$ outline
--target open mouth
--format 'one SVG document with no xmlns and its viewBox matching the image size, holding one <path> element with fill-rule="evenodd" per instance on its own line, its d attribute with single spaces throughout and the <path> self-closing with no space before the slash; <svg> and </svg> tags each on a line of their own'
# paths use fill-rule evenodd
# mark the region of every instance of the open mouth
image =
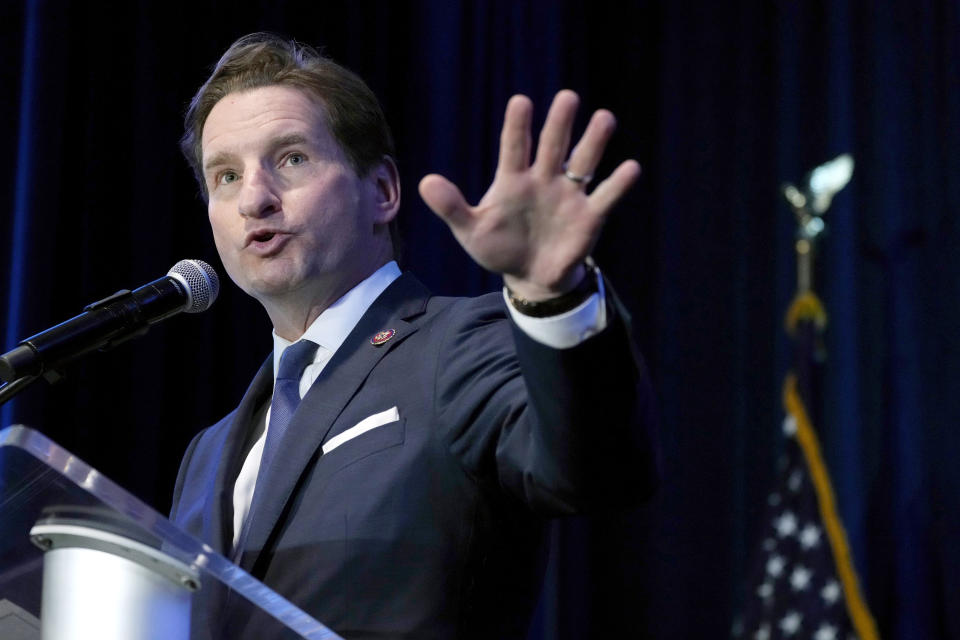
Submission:
<svg viewBox="0 0 960 640">
<path fill-rule="evenodd" d="M 264 257 L 270 256 L 281 251 L 292 235 L 282 230 L 265 230 L 252 231 L 247 237 L 247 241 L 246 248 L 259 256 Z"/>
<path fill-rule="evenodd" d="M 261 243 L 270 241 L 275 235 L 275 232 L 266 231 L 256 233 L 252 237 L 252 242 Z"/>
</svg>

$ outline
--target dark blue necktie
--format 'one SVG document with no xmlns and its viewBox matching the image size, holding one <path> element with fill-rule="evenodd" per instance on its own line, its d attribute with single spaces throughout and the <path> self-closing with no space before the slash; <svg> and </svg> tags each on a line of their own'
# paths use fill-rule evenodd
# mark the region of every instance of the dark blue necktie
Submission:
<svg viewBox="0 0 960 640">
<path fill-rule="evenodd" d="M 262 484 L 278 448 L 288 430 L 289 424 L 301 400 L 299 392 L 300 379 L 305 368 L 311 363 L 318 348 L 317 344 L 307 340 L 301 340 L 285 349 L 281 357 L 271 403 L 269 423 L 251 505 L 242 525 L 241 533 L 232 554 L 232 561 L 238 562 L 246 543 L 254 513 L 257 509 L 257 504 L 266 489 Z"/>
<path fill-rule="evenodd" d="M 299 392 L 300 380 L 304 370 L 312 361 L 318 348 L 317 344 L 308 340 L 301 340 L 288 347 L 282 354 L 271 404 L 271 413 L 258 478 L 263 477 L 264 470 L 268 469 L 279 445 L 283 439 L 293 416 L 301 400 Z"/>
</svg>

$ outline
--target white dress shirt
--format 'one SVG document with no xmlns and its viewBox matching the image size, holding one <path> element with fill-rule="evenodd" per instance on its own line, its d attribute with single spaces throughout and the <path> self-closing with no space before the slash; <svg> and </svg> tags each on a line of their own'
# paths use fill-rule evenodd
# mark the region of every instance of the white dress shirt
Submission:
<svg viewBox="0 0 960 640">
<path fill-rule="evenodd" d="M 301 337 L 320 345 L 312 363 L 307 366 L 300 380 L 299 394 L 303 398 L 326 364 L 376 299 L 402 273 L 395 261 L 391 261 L 383 266 L 322 312 Z M 515 323 L 531 338 L 548 346 L 559 349 L 573 347 L 607 326 L 605 298 L 602 278 L 598 275 L 598 291 L 576 308 L 557 316 L 534 318 L 519 313 L 507 302 L 507 307 Z M 238 475 L 233 492 L 233 543 L 235 547 L 251 504 L 270 419 L 270 411 L 268 407 L 261 435 L 251 448 Z M 273 332 L 273 368 L 275 381 L 282 353 L 291 343 Z"/>
</svg>

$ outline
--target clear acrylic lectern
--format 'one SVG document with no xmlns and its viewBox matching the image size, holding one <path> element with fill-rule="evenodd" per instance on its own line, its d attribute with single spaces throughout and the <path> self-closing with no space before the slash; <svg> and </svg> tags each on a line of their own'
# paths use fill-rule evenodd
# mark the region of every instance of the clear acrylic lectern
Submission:
<svg viewBox="0 0 960 640">
<path fill-rule="evenodd" d="M 244 638 L 278 638 L 339 639 L 337 635 L 195 538 L 183 532 L 153 509 L 41 434 L 21 425 L 0 430 L 0 638 L 7 640 L 58 640 L 95 638 L 99 640 L 214 640 Z"/>
</svg>

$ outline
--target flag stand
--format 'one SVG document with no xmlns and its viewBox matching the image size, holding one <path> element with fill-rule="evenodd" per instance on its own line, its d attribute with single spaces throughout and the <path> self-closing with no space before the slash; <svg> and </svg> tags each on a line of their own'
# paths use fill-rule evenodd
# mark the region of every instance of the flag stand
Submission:
<svg viewBox="0 0 960 640">
<path fill-rule="evenodd" d="M 814 427 L 818 418 L 810 413 L 816 406 L 817 369 L 826 360 L 822 337 L 827 324 L 826 310 L 813 289 L 815 244 L 826 228 L 823 219 L 834 195 L 848 183 L 853 171 L 853 158 L 845 154 L 813 170 L 804 178 L 801 189 L 791 184 L 784 185 L 783 194 L 792 207 L 798 225 L 795 246 L 797 265 L 797 291 L 785 316 L 786 330 L 796 345 L 794 366 L 784 382 L 783 397 L 785 411 L 784 432 L 787 437 L 787 454 L 782 462 L 778 481 L 768 498 L 762 545 L 755 557 L 748 584 L 757 586 L 748 595 L 742 618 L 734 627 L 734 635 L 759 640 L 778 638 L 811 637 L 821 640 L 844 640 L 850 636 L 863 640 L 879 640 L 876 625 L 864 600 Z"/>
</svg>

